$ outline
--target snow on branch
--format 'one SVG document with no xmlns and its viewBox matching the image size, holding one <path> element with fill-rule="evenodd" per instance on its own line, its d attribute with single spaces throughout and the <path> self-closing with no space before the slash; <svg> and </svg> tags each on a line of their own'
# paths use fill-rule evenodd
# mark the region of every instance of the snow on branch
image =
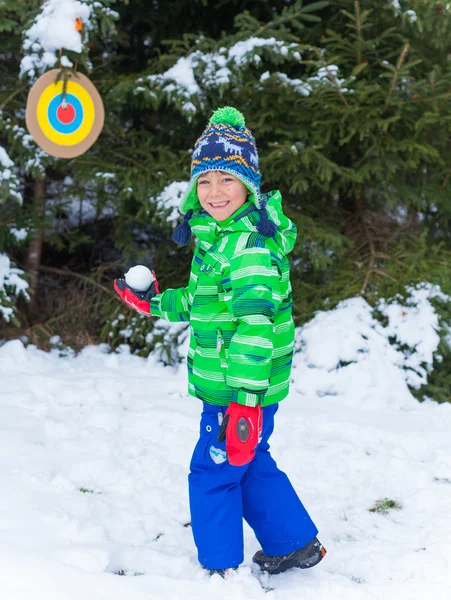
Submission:
<svg viewBox="0 0 451 600">
<path fill-rule="evenodd" d="M 18 201 L 21 205 L 22 201 L 22 196 L 19 190 L 20 184 L 18 177 L 14 172 L 14 164 L 3 147 L 0 145 L 0 204 L 4 201 L 11 197 Z"/>
<path fill-rule="evenodd" d="M 20 71 L 20 77 L 27 75 L 31 82 L 47 70 L 55 66 L 59 60 L 63 67 L 73 67 L 73 63 L 65 53 L 67 51 L 81 55 L 91 32 L 98 30 L 98 18 L 109 21 L 118 18 L 118 14 L 97 0 L 46 0 L 43 4 L 40 12 L 36 17 L 30 28 L 24 32 L 23 48 L 25 55 L 21 62 Z M 75 26 L 75 18 L 80 18 L 83 26 L 82 30 L 78 31 Z"/>
<path fill-rule="evenodd" d="M 0 317 L 9 322 L 14 320 L 16 310 L 15 307 L 15 298 L 20 295 L 24 295 L 25 299 L 29 300 L 29 296 L 27 292 L 28 284 L 22 277 L 24 273 L 21 269 L 15 268 L 7 255 L 0 253 Z"/>
<path fill-rule="evenodd" d="M 315 86 L 319 86 L 322 88 L 334 88 L 341 93 L 353 92 L 353 90 L 343 86 L 345 79 L 338 78 L 338 67 L 332 64 L 328 65 L 326 64 L 318 69 L 317 75 L 307 77 L 306 80 L 289 78 L 285 73 L 279 72 L 270 73 L 268 70 L 260 76 L 260 82 L 263 83 L 272 77 L 276 77 L 279 83 L 286 87 L 291 87 L 297 93 L 305 97 L 309 96 L 312 92 Z"/>
<path fill-rule="evenodd" d="M 22 154 L 20 166 L 24 169 L 25 173 L 35 176 L 41 176 L 45 175 L 45 169 L 47 165 L 52 163 L 55 159 L 51 157 L 37 146 L 32 137 L 25 128 L 16 123 L 11 118 L 0 115 L 0 125 L 10 144 L 17 152 L 18 148 Z"/>
<path fill-rule="evenodd" d="M 300 79 L 291 79 L 285 74 L 281 72 L 276 72 L 271 74 L 269 71 L 267 71 L 261 75 L 260 80 L 262 83 L 269 79 L 272 76 L 276 77 L 284 86 L 292 87 L 294 91 L 306 97 L 309 96 L 312 91 L 312 86 L 308 83 Z"/>
<path fill-rule="evenodd" d="M 151 202 L 156 204 L 158 214 L 174 227 L 177 225 L 180 218 L 179 206 L 182 198 L 188 188 L 189 182 L 173 182 L 165 187 L 161 193 L 155 198 L 151 198 Z"/>
<path fill-rule="evenodd" d="M 155 85 L 173 101 L 182 102 L 182 112 L 189 115 L 196 112 L 194 100 L 202 105 L 203 89 L 225 87 L 231 83 L 233 76 L 251 64 L 258 65 L 262 62 L 261 53 L 266 50 L 270 58 L 280 63 L 289 60 L 301 61 L 301 56 L 297 44 L 279 41 L 274 38 L 248 38 L 250 39 L 238 42 L 229 48 L 224 47 L 213 53 L 205 53 L 198 50 L 186 57 L 181 57 L 169 70 L 162 74 L 147 76 L 148 82 Z M 140 86 L 134 91 L 138 93 L 145 90 Z M 140 78 L 137 83 L 140 84 L 144 83 L 144 79 Z M 202 89 L 198 82 L 202 80 Z"/>
<path fill-rule="evenodd" d="M 400 4 L 400 0 L 391 0 L 392 8 L 393 8 L 396 15 L 400 14 L 404 14 L 405 15 L 409 18 L 411 22 L 415 22 L 417 19 L 417 15 L 415 11 L 411 9 L 404 11 L 402 9 Z"/>
</svg>

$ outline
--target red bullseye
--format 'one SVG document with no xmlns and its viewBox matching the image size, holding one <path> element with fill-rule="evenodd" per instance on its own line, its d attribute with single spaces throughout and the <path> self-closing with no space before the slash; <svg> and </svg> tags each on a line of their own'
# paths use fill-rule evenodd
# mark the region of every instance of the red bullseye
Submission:
<svg viewBox="0 0 451 600">
<path fill-rule="evenodd" d="M 60 105 L 57 110 L 57 117 L 60 122 L 67 125 L 73 122 L 75 118 L 75 110 L 72 104 L 67 103 L 66 106 Z"/>
</svg>

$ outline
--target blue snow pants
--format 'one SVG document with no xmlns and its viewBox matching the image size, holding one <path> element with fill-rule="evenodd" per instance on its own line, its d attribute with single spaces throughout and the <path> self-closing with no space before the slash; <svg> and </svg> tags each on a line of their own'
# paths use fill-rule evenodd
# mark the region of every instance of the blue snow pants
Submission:
<svg viewBox="0 0 451 600">
<path fill-rule="evenodd" d="M 200 563 L 208 569 L 222 569 L 236 567 L 244 560 L 243 517 L 253 530 L 265 554 L 270 556 L 283 555 L 305 546 L 318 534 L 317 529 L 293 488 L 286 474 L 279 470 L 269 451 L 268 440 L 274 429 L 274 416 L 278 408 L 278 403 L 263 408 L 263 422 L 262 437 L 253 460 L 246 465 L 239 467 L 230 465 L 226 459 L 225 444 L 217 441 L 218 430 L 228 407 L 211 405 L 204 403 L 200 427 L 200 437 L 193 454 L 190 466 L 189 483 L 189 493 L 192 529 Z"/>
</svg>

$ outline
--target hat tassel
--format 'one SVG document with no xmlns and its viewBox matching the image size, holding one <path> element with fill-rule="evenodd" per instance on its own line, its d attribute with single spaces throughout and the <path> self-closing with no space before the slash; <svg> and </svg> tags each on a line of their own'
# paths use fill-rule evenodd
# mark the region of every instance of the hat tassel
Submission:
<svg viewBox="0 0 451 600">
<path fill-rule="evenodd" d="M 193 211 L 192 209 L 185 214 L 183 222 L 176 227 L 172 236 L 172 240 L 181 246 L 186 246 L 189 242 L 191 238 L 192 232 L 188 221 L 192 217 Z"/>
<path fill-rule="evenodd" d="M 260 220 L 257 226 L 257 231 L 262 235 L 269 237 L 274 237 L 276 233 L 277 228 L 275 223 L 271 220 L 270 220 L 267 212 L 265 206 L 267 205 L 263 205 L 258 209 L 260 216 Z"/>
</svg>

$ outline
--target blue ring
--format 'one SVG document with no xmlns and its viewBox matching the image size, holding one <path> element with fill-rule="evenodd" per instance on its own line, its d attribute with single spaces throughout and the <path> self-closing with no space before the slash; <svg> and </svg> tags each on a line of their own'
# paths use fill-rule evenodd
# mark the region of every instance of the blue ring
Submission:
<svg viewBox="0 0 451 600">
<path fill-rule="evenodd" d="M 47 112 L 49 122 L 53 129 L 59 133 L 64 134 L 72 134 L 82 125 L 84 113 L 82 104 L 78 98 L 72 94 L 68 93 L 66 95 L 66 102 L 72 105 L 75 111 L 75 118 L 70 124 L 64 124 L 57 118 L 57 109 L 62 103 L 62 94 L 56 95 L 49 104 Z"/>
</svg>

